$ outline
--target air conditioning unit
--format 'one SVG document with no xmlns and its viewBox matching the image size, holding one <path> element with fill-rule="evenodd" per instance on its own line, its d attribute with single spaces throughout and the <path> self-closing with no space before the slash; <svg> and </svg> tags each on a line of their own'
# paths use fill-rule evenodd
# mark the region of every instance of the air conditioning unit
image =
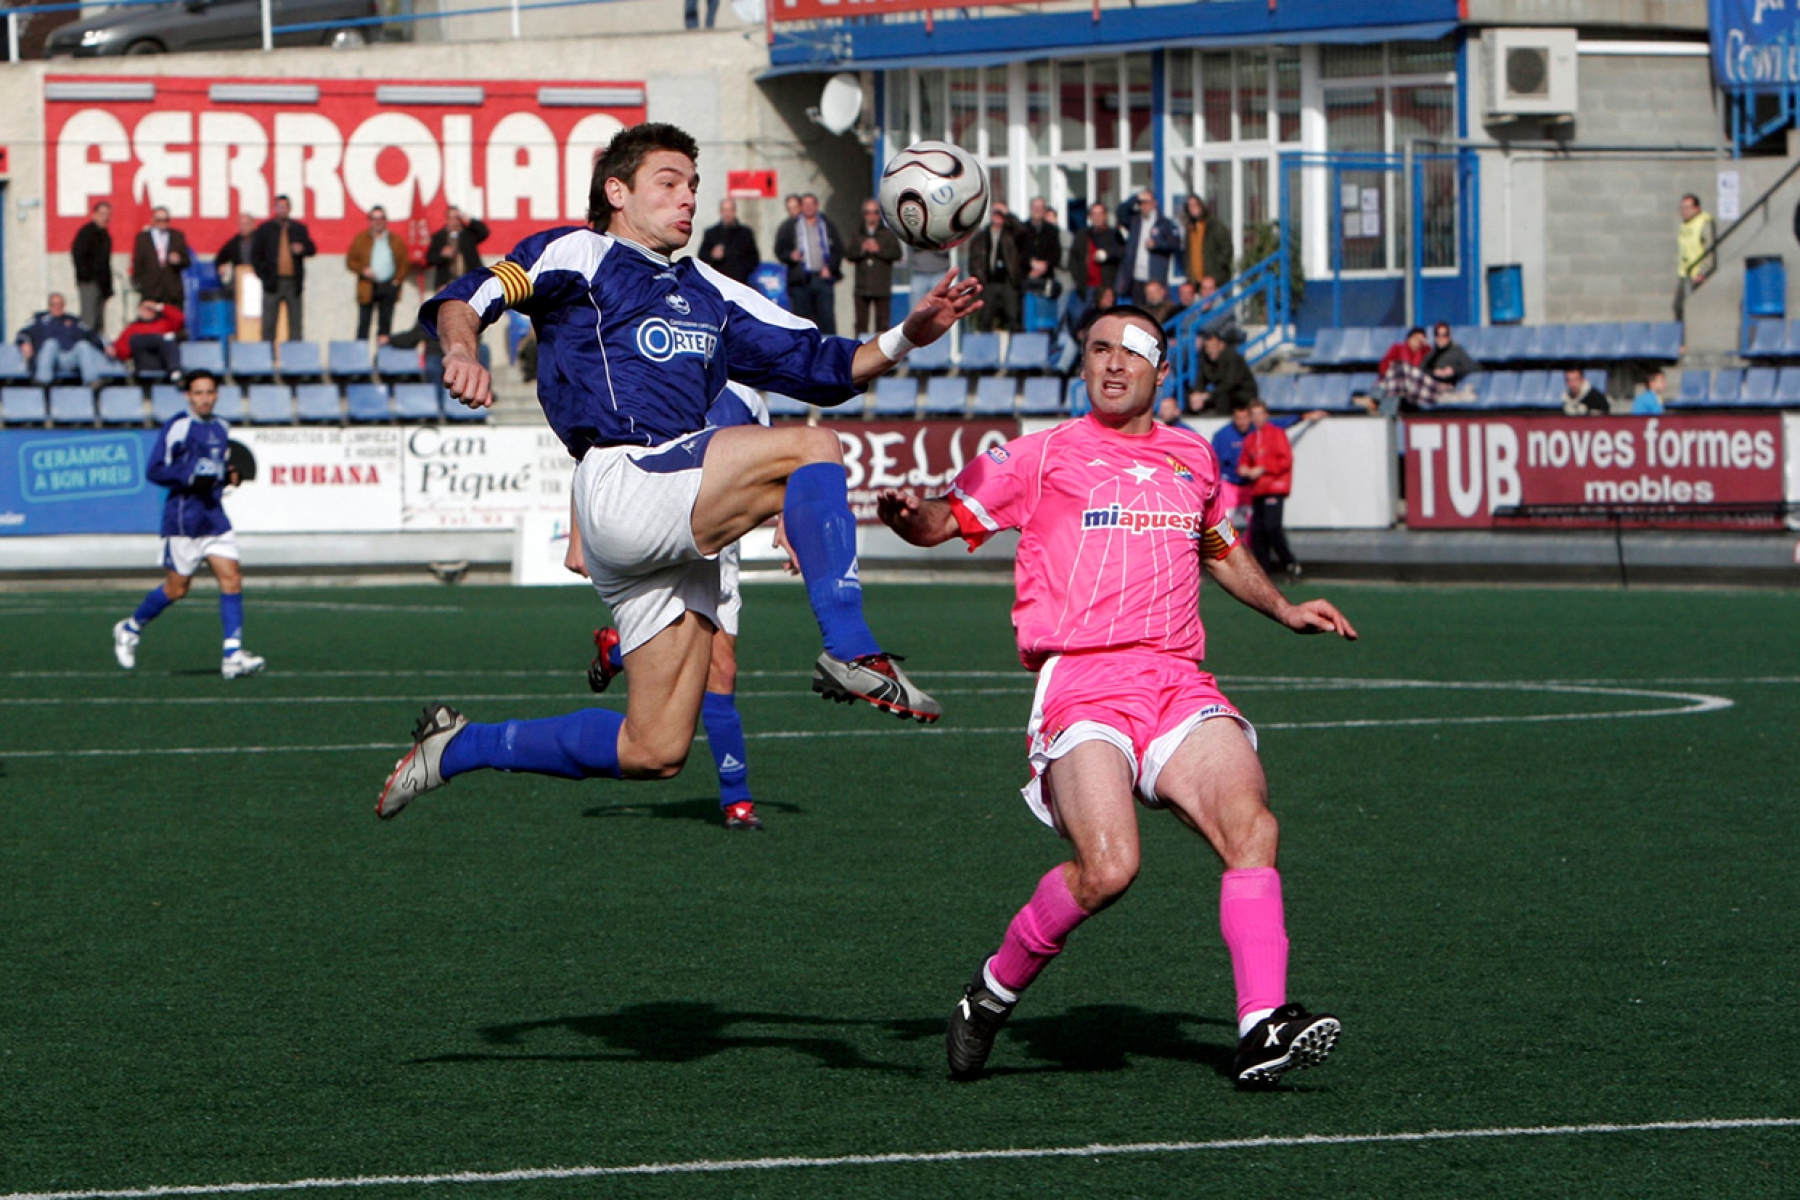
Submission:
<svg viewBox="0 0 1800 1200">
<path fill-rule="evenodd" d="M 1577 110 L 1577 33 L 1570 29 L 1495 28 L 1486 31 L 1483 38 L 1484 63 L 1488 86 L 1487 116 L 1495 122 L 1522 117 L 1551 117 L 1572 118 Z"/>
</svg>

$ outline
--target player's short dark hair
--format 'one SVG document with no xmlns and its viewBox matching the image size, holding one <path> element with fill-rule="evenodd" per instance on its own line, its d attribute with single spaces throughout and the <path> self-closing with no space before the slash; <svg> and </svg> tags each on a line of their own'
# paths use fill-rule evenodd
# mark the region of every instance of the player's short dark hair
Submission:
<svg viewBox="0 0 1800 1200">
<path fill-rule="evenodd" d="M 665 150 L 677 152 L 697 161 L 699 150 L 696 140 L 683 130 L 671 124 L 647 122 L 628 128 L 617 135 L 595 162 L 590 186 L 588 224 L 603 233 L 615 209 L 605 196 L 605 183 L 610 179 L 619 179 L 630 189 L 637 172 L 650 153 Z"/>
<path fill-rule="evenodd" d="M 208 370 L 202 369 L 197 369 L 184 373 L 182 387 L 184 392 L 190 392 L 194 383 L 203 379 L 212 381 L 216 390 L 219 385 L 217 376 Z"/>
<path fill-rule="evenodd" d="M 1091 310 L 1082 322 L 1078 331 L 1078 339 L 1083 346 L 1092 327 L 1099 319 L 1109 316 L 1135 317 L 1148 324 L 1155 333 L 1160 357 L 1164 363 L 1168 362 L 1168 338 L 1165 330 L 1152 314 L 1138 306 L 1130 304 L 1116 304 L 1108 308 Z"/>
</svg>

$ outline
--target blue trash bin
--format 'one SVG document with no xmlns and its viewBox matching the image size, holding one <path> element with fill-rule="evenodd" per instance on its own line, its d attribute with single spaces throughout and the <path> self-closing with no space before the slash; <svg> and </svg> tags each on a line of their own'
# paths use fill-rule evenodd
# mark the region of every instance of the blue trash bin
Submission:
<svg viewBox="0 0 1800 1200">
<path fill-rule="evenodd" d="M 1518 264 L 1491 265 L 1487 270 L 1487 282 L 1490 324 L 1517 324 L 1523 321 L 1524 315 L 1522 267 Z"/>
<path fill-rule="evenodd" d="M 1786 288 L 1784 259 L 1780 256 L 1758 256 L 1745 259 L 1744 311 L 1747 318 L 1781 318 L 1785 316 L 1785 302 Z"/>
</svg>

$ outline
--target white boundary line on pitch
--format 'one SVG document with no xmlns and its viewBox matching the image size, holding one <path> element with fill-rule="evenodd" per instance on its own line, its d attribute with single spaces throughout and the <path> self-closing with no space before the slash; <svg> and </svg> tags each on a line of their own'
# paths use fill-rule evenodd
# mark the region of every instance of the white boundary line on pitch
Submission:
<svg viewBox="0 0 1800 1200">
<path fill-rule="evenodd" d="M 1054 1147 L 848 1155 L 831 1157 L 798 1156 L 731 1160 L 702 1160 L 610 1166 L 524 1168 L 504 1171 L 296 1179 L 290 1181 L 156 1186 L 127 1189 L 0 1194 L 0 1200 L 148 1200 L 159 1197 L 204 1196 L 266 1192 L 448 1184 L 485 1184 L 631 1176 L 653 1176 L 881 1165 L 918 1165 L 1039 1159 L 1105 1157 L 1314 1147 L 1407 1144 L 1534 1137 L 1558 1137 L 1698 1131 L 1716 1132 L 1800 1127 L 1800 1118 L 1742 1118 L 1612 1124 L 1480 1128 L 1376 1134 L 1321 1134 L 1194 1141 L 1154 1142 Z"/>
</svg>

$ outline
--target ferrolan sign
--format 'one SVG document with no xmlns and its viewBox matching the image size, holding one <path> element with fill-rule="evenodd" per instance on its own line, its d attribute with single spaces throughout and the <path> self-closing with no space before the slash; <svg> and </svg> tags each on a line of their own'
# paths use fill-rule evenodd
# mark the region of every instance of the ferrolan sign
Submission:
<svg viewBox="0 0 1800 1200">
<path fill-rule="evenodd" d="M 45 83 L 50 250 L 65 251 L 95 202 L 112 202 L 115 249 L 125 252 L 156 206 L 166 207 L 197 252 L 209 257 L 234 234 L 239 213 L 268 216 L 275 195 L 289 196 L 294 218 L 305 221 L 321 254 L 343 254 L 373 207 L 383 206 L 393 227 L 406 234 L 415 216 L 436 228 L 450 204 L 487 223 L 493 235 L 483 254 L 501 254 L 536 229 L 563 223 L 585 224 L 592 162 L 620 129 L 644 120 L 644 84 L 486 80 L 449 86 L 370 80 L 230 80 L 174 77 L 48 76 Z"/>
<path fill-rule="evenodd" d="M 1800 0 L 1711 0 L 1710 27 L 1715 80 L 1721 87 L 1734 90 L 1784 89 L 1800 83 Z"/>
</svg>

